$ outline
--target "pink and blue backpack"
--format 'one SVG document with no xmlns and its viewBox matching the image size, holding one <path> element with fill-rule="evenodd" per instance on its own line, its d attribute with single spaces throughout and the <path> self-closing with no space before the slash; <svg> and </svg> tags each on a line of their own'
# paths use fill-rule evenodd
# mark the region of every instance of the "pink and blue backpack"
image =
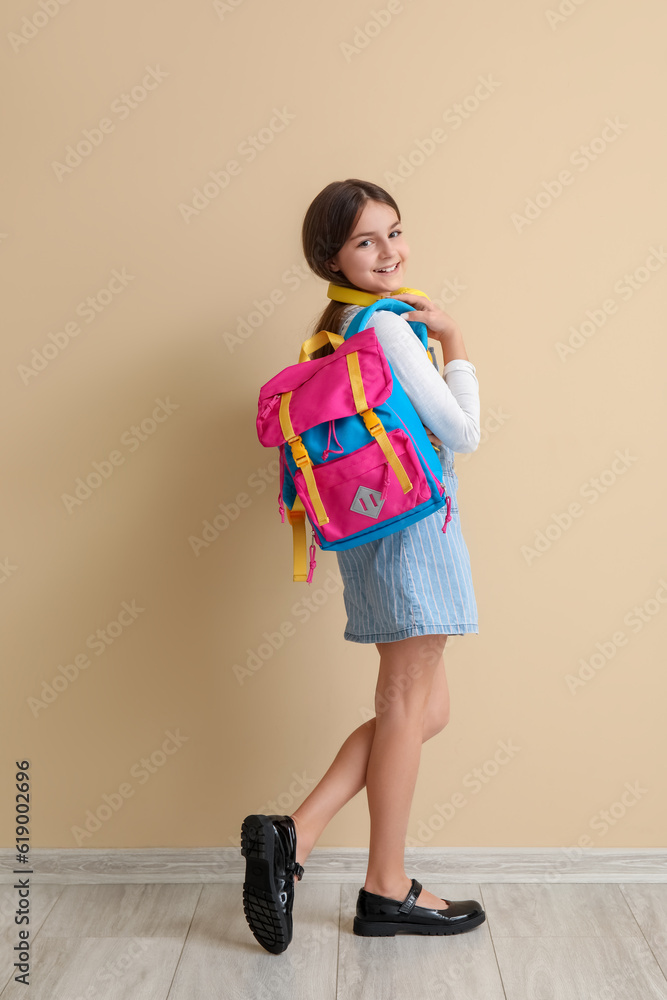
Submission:
<svg viewBox="0 0 667 1000">
<path fill-rule="evenodd" d="M 446 505 L 443 533 L 451 516 L 451 497 L 447 496 L 440 460 L 416 411 L 386 357 L 369 321 L 378 308 L 399 313 L 413 310 L 413 306 L 398 299 L 380 298 L 354 316 L 343 336 L 322 330 L 303 343 L 298 363 L 282 370 L 261 388 L 258 404 L 257 435 L 262 446 L 279 448 L 280 467 L 279 508 L 283 524 L 286 513 L 293 530 L 293 580 L 311 583 L 315 566 L 315 542 L 322 550 L 342 550 L 358 546 L 405 528 Z M 438 364 L 428 347 L 425 323 L 409 321 L 433 363 Z M 329 341 L 335 352 L 313 360 L 308 356 Z M 306 516 L 311 526 L 310 564 L 307 570 Z"/>
</svg>

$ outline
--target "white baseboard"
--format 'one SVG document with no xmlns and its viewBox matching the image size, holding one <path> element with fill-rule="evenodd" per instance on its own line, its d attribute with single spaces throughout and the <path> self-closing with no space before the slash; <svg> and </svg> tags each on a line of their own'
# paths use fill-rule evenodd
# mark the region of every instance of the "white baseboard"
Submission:
<svg viewBox="0 0 667 1000">
<path fill-rule="evenodd" d="M 405 848 L 405 869 L 410 876 L 431 881 L 476 883 L 529 882 L 607 882 L 620 883 L 643 882 L 667 883 L 667 850 L 659 848 L 518 848 L 423 847 L 417 849 Z M 0 884 L 13 883 L 28 867 L 32 883 L 240 883 L 244 881 L 245 861 L 238 848 L 157 848 L 110 849 L 33 848 L 30 852 L 30 865 L 16 864 L 16 853 L 10 849 L 0 849 Z M 361 848 L 319 848 L 315 847 L 306 861 L 304 881 L 363 884 L 369 851 Z"/>
</svg>

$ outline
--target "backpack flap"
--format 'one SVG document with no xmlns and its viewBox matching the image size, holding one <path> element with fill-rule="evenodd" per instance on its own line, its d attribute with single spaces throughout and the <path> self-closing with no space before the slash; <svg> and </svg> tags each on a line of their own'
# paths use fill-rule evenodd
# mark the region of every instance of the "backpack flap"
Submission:
<svg viewBox="0 0 667 1000">
<path fill-rule="evenodd" d="M 393 381 L 389 365 L 372 328 L 361 333 L 353 342 L 344 342 L 333 354 L 317 359 L 295 364 L 284 369 L 260 389 L 256 424 L 257 434 L 261 444 L 266 447 L 279 447 L 286 439 L 280 419 L 280 410 L 283 394 L 290 392 L 289 415 L 295 435 L 299 435 L 318 424 L 355 414 L 357 410 L 348 372 L 346 356 L 358 352 L 359 365 L 369 408 L 386 401 L 391 392 Z"/>
</svg>

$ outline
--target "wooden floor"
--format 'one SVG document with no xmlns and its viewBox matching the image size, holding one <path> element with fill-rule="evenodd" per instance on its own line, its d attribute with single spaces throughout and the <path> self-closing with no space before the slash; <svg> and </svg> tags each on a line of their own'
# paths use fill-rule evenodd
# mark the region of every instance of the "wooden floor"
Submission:
<svg viewBox="0 0 667 1000">
<path fill-rule="evenodd" d="M 270 955 L 255 942 L 242 913 L 242 884 L 44 884 L 32 886 L 30 988 L 13 981 L 18 927 L 13 923 L 18 891 L 10 885 L 0 885 L 0 925 L 2 932 L 0 999 L 61 1000 L 211 1000 L 218 997 L 239 1000 L 343 1000 L 399 998 L 426 1000 L 665 1000 L 667 996 L 667 884 L 627 883 L 616 884 L 464 883 L 429 882 L 427 889 L 450 899 L 478 898 L 485 907 L 487 922 L 464 934 L 442 937 L 403 936 L 366 939 L 351 933 L 359 884 L 299 883 L 295 885 L 294 938 L 282 956 Z"/>
</svg>

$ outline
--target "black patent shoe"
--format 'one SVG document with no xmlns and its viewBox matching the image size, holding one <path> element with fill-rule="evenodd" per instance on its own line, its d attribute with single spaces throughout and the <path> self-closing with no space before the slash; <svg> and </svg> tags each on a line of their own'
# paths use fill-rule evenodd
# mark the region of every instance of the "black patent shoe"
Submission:
<svg viewBox="0 0 667 1000">
<path fill-rule="evenodd" d="M 371 893 L 361 887 L 359 893 L 353 927 L 354 934 L 365 936 L 393 936 L 397 934 L 423 934 L 428 935 L 461 933 L 481 924 L 485 919 L 485 913 L 480 903 L 473 899 L 457 901 L 444 900 L 449 906 L 445 909 L 434 909 L 415 905 L 422 888 L 421 884 L 413 877 L 411 887 L 403 901 Z"/>
<path fill-rule="evenodd" d="M 255 938 L 267 951 L 278 954 L 284 951 L 291 941 L 293 928 L 292 917 L 294 878 L 301 880 L 305 869 L 296 862 L 296 832 L 294 822 L 289 815 L 274 815 L 250 814 L 243 820 L 241 834 L 241 851 L 246 860 L 245 880 L 243 887 L 243 903 L 245 916 Z"/>
</svg>

